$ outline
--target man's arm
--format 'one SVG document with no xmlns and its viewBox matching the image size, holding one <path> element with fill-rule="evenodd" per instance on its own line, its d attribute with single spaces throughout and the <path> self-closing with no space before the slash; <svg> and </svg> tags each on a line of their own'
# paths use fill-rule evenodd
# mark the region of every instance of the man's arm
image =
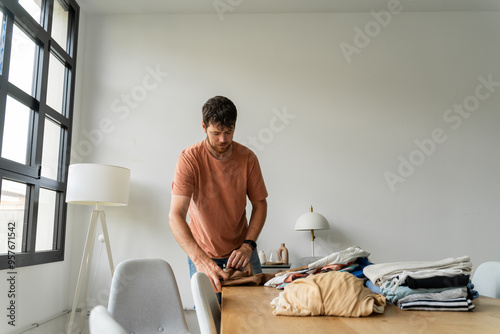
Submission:
<svg viewBox="0 0 500 334">
<path fill-rule="evenodd" d="M 245 239 L 250 240 L 256 241 L 264 225 L 266 219 L 267 213 L 267 203 L 266 199 L 259 201 L 252 201 L 252 210 L 249 224 L 249 228 Z M 245 243 L 237 249 L 232 252 L 228 260 L 227 265 L 228 268 L 241 268 L 246 266 L 249 262 L 252 251 L 251 247 Z"/>
<path fill-rule="evenodd" d="M 169 217 L 169 225 L 176 240 L 195 265 L 198 271 L 203 272 L 209 277 L 216 291 L 221 293 L 221 287 L 220 278 L 225 279 L 229 278 L 229 275 L 216 265 L 216 263 L 209 257 L 205 253 L 196 242 L 190 230 L 186 220 L 188 210 L 190 202 L 190 197 L 176 195 L 172 195 Z"/>
</svg>

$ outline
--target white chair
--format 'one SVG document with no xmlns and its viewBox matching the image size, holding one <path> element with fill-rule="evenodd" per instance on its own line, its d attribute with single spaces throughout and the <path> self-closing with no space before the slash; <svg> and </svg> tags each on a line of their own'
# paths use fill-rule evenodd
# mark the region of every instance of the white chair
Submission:
<svg viewBox="0 0 500 334">
<path fill-rule="evenodd" d="M 219 303 L 212 285 L 207 275 L 201 272 L 196 272 L 191 279 L 191 286 L 196 312 L 201 334 L 218 334 L 220 330 L 221 313 Z"/>
<path fill-rule="evenodd" d="M 184 311 L 175 277 L 170 265 L 166 261 L 159 259 L 133 259 L 123 261 L 116 267 L 111 286 L 108 310 L 112 317 L 129 333 L 133 332 L 138 334 L 155 333 L 189 333 Z"/>
<path fill-rule="evenodd" d="M 129 334 L 109 313 L 106 308 L 102 305 L 97 305 L 91 310 L 89 318 L 89 326 L 90 334 Z"/>
<path fill-rule="evenodd" d="M 500 262 L 494 262 L 492 261 L 483 263 L 478 267 L 474 273 L 472 280 L 474 285 L 474 289 L 477 290 L 480 295 L 496 298 L 500 298 Z"/>
</svg>

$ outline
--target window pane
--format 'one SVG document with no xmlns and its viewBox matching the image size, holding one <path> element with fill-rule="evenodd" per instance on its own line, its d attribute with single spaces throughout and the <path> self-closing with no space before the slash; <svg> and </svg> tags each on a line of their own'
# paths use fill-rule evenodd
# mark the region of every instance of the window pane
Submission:
<svg viewBox="0 0 500 334">
<path fill-rule="evenodd" d="M 2 157 L 23 164 L 27 164 L 27 153 L 31 110 L 16 100 L 8 96 L 6 106 L 4 131 L 2 145 Z"/>
<path fill-rule="evenodd" d="M 24 32 L 15 25 L 14 24 L 13 32 L 12 47 L 12 51 L 10 59 L 10 67 L 8 77 L 10 82 L 27 93 L 32 95 L 34 68 L 36 45 Z"/>
<path fill-rule="evenodd" d="M 55 221 L 56 193 L 57 192 L 41 188 L 40 190 L 36 236 L 35 251 L 52 250 L 53 248 L 53 240 Z"/>
<path fill-rule="evenodd" d="M 58 0 L 54 0 L 54 7 L 52 27 L 52 36 L 61 47 L 66 50 L 67 42 L 68 20 L 68 11 L 63 8 Z"/>
<path fill-rule="evenodd" d="M 1 228 L 0 233 L 0 243 L 2 246 L 0 253 L 7 253 L 8 251 L 21 252 L 22 250 L 22 241 L 24 222 L 25 208 L 25 204 L 27 188 L 26 184 L 3 179 L 1 185 L 0 210 L 0 224 Z"/>
<path fill-rule="evenodd" d="M 63 96 L 64 88 L 64 82 L 65 66 L 55 57 L 51 53 L 49 63 L 48 90 L 47 88 L 47 104 L 57 111 L 61 113 L 62 107 Z"/>
<path fill-rule="evenodd" d="M 6 29 L 6 21 L 4 20 L 4 16 L 3 12 L 0 11 L 0 25 L 1 23 L 0 31 L 1 29 L 0 38 L 0 74 L 2 73 L 3 69 L 4 49 L 5 45 Z"/>
<path fill-rule="evenodd" d="M 77 49 L 78 24 L 80 10 L 76 0 L 0 0 L 0 176 L 0 271 L 8 268 L 8 252 L 9 232 L 13 235 L 14 251 L 20 252 L 17 267 L 60 261 L 64 259 L 64 252 L 57 247 L 65 242 L 65 234 L 59 232 L 64 230 L 66 223 L 66 215 L 62 215 L 65 205 L 63 201 L 66 190 L 62 188 L 67 181 L 67 165 L 64 160 L 71 150 L 68 134 L 72 132 L 73 116 L 69 111 L 73 106 L 75 88 L 70 77 L 76 63 L 75 56 L 72 51 Z"/>
<path fill-rule="evenodd" d="M 60 126 L 56 124 L 52 121 L 46 118 L 45 123 L 42 156 L 42 164 L 41 175 L 45 177 L 57 180 L 59 162 L 60 142 L 61 130 Z"/>
<path fill-rule="evenodd" d="M 41 12 L 41 0 L 19 0 L 19 4 L 40 24 Z"/>
</svg>

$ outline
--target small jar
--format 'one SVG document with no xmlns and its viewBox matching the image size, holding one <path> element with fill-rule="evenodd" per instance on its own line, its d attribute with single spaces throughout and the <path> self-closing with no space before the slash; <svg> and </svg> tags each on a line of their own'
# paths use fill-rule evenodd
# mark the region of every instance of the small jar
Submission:
<svg viewBox="0 0 500 334">
<path fill-rule="evenodd" d="M 261 264 L 262 265 L 266 263 L 266 256 L 265 252 L 261 250 L 261 251 L 258 252 L 259 259 Z"/>
</svg>

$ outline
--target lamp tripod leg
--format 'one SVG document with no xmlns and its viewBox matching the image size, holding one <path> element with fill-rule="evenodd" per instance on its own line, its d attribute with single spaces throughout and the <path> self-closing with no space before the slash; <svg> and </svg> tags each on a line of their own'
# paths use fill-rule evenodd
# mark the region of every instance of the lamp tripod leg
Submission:
<svg viewBox="0 0 500 334">
<path fill-rule="evenodd" d="M 80 319 L 78 327 L 79 329 L 82 328 L 84 317 L 86 313 L 87 304 L 88 286 L 91 269 L 91 267 L 93 256 L 97 224 L 97 222 L 93 228 L 94 229 L 92 233 L 93 237 L 91 239 L 89 246 L 90 246 L 90 250 L 88 258 L 87 258 L 85 283 L 83 287 L 82 304 L 80 315 Z"/>
<path fill-rule="evenodd" d="M 97 210 L 94 210 L 92 213 L 85 246 L 81 264 L 74 298 L 72 308 L 70 319 L 67 332 L 68 334 L 72 333 L 75 314 L 79 298 L 81 287 L 83 280 L 84 274 L 86 274 L 85 279 L 85 291 L 87 290 L 91 259 L 93 252 L 93 248 L 96 228 L 98 216 Z M 86 305 L 86 302 L 83 303 Z M 82 311 L 83 313 L 83 306 Z"/>
<path fill-rule="evenodd" d="M 100 217 L 102 228 L 104 239 L 105 241 L 108 258 L 111 274 L 112 277 L 114 274 L 114 267 L 111 250 L 110 244 L 108 231 L 107 228 L 106 219 L 104 211 L 100 211 Z"/>
</svg>

